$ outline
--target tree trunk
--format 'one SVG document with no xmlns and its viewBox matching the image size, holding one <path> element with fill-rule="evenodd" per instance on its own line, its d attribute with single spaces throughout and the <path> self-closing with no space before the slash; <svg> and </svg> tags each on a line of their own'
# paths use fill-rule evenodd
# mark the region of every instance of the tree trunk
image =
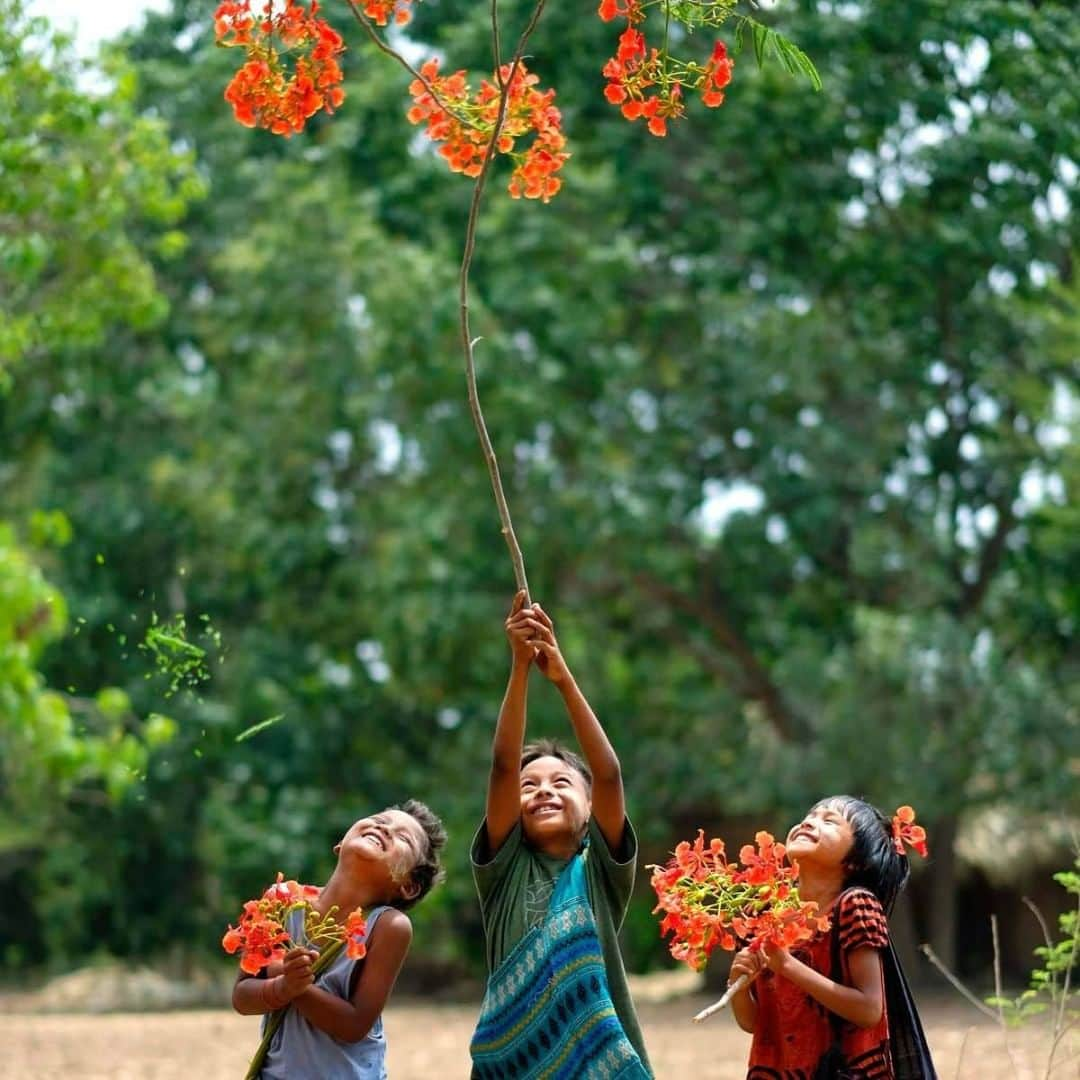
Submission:
<svg viewBox="0 0 1080 1080">
<path fill-rule="evenodd" d="M 929 885 L 930 910 L 929 915 L 929 936 L 930 944 L 941 961 L 952 971 L 956 971 L 956 870 L 955 841 L 958 821 L 954 815 L 936 820 L 929 831 L 932 857 L 929 869 L 930 878 Z"/>
</svg>

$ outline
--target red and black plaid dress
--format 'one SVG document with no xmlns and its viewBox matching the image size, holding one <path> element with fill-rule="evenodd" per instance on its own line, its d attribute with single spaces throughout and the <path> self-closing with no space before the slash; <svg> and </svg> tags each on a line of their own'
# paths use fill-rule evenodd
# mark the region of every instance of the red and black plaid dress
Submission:
<svg viewBox="0 0 1080 1080">
<path fill-rule="evenodd" d="M 746 1080 L 812 1080 L 818 1062 L 833 1043 L 834 1033 L 827 1009 L 790 980 L 765 969 L 752 986 L 758 1009 Z M 859 947 L 888 948 L 888 924 L 880 902 L 866 889 L 852 889 L 842 894 L 832 914 L 838 920 L 842 981 L 849 985 L 848 960 L 851 952 Z M 851 1080 L 893 1080 L 894 1072 L 889 1047 L 888 1018 L 885 1010 L 874 1028 L 860 1028 L 841 1020 L 842 1047 Z M 795 957 L 827 977 L 831 977 L 831 931 L 820 933 L 807 944 L 792 952 Z"/>
</svg>

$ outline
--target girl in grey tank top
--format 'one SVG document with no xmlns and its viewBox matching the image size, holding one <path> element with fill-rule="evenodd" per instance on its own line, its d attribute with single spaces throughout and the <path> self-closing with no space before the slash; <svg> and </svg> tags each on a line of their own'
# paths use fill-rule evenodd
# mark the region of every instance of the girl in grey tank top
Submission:
<svg viewBox="0 0 1080 1080">
<path fill-rule="evenodd" d="M 320 1031 L 295 1009 L 289 1009 L 272 1042 L 260 1074 L 262 1080 L 387 1080 L 386 1059 L 386 1044 L 381 1015 L 377 1018 L 366 1036 L 356 1043 L 341 1042 Z M 349 1001 L 355 968 L 364 960 L 349 960 L 343 950 L 326 970 L 319 975 L 314 985 Z M 287 928 L 293 941 L 299 945 L 306 945 L 302 911 L 293 911 Z M 379 905 L 366 915 L 367 935 L 369 939 L 381 914 L 388 908 Z"/>
<path fill-rule="evenodd" d="M 250 963 L 241 969 L 233 989 L 233 1007 L 243 1015 L 280 1015 L 281 1025 L 257 1051 L 248 1072 L 265 1080 L 387 1080 L 386 1047 L 382 1014 L 411 944 L 413 931 L 406 910 L 422 899 L 442 876 L 439 854 L 447 838 L 442 824 L 426 805 L 411 799 L 354 822 L 334 849 L 339 862 L 323 888 L 309 890 L 306 906 L 324 918 L 362 909 L 366 923 L 366 956 L 351 960 L 343 949 L 316 975 L 314 970 L 317 952 L 311 948 L 304 927 L 306 911 L 298 908 L 286 916 L 285 935 L 277 959 L 267 951 L 244 961 L 272 959 L 270 966 L 253 975 Z"/>
</svg>

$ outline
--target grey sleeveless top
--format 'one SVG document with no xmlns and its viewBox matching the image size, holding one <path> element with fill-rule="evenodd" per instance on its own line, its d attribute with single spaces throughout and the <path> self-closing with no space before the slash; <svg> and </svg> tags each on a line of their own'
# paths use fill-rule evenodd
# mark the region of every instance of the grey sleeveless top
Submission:
<svg viewBox="0 0 1080 1080">
<path fill-rule="evenodd" d="M 289 1008 L 274 1038 L 260 1073 L 261 1080 L 387 1080 L 386 1061 L 386 1045 L 381 1014 L 377 1017 L 367 1035 L 359 1042 L 351 1043 L 342 1042 L 315 1027 L 294 1008 Z M 355 967 L 363 960 L 349 960 L 343 951 L 316 980 L 315 986 L 346 1000 L 350 999 L 350 985 Z M 303 926 L 303 911 L 294 911 L 289 917 L 288 929 L 294 943 L 306 944 Z M 379 917 L 386 907 L 379 905 L 366 914 L 367 935 L 369 939 Z"/>
</svg>

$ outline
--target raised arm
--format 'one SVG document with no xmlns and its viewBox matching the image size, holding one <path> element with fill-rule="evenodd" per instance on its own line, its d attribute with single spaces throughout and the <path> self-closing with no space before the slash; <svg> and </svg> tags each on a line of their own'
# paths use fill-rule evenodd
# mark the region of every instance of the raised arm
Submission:
<svg viewBox="0 0 1080 1080">
<path fill-rule="evenodd" d="M 531 643 L 537 650 L 536 662 L 541 671 L 557 688 L 562 696 L 580 748 L 593 776 L 592 813 L 611 851 L 617 852 L 623 840 L 626 818 L 624 793 L 619 760 L 603 728 L 572 675 L 558 645 L 552 621 L 538 604 L 533 604 L 528 621 L 534 632 Z"/>
<path fill-rule="evenodd" d="M 526 720 L 527 689 L 529 670 L 536 651 L 529 642 L 534 633 L 532 622 L 527 616 L 532 609 L 524 609 L 526 593 L 522 590 L 515 597 L 504 627 L 511 646 L 512 662 L 507 688 L 500 711 L 494 736 L 486 806 L 486 823 L 488 843 L 492 855 L 499 849 L 520 818 L 520 767 Z"/>
</svg>

